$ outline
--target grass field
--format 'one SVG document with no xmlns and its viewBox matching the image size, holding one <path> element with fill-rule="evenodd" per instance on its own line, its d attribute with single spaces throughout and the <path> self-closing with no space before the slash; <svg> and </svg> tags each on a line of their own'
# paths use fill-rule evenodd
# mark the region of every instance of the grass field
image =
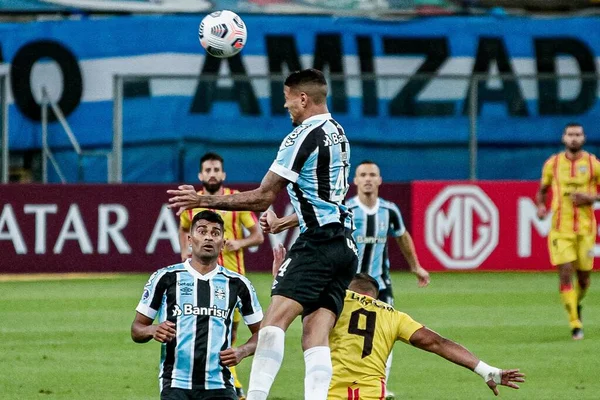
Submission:
<svg viewBox="0 0 600 400">
<path fill-rule="evenodd" d="M 160 344 L 154 342 L 142 345 L 133 343 L 129 335 L 130 324 L 147 275 L 126 275 L 105 279 L 91 279 L 9 282 L 0 282 L 0 399 L 158 399 L 157 368 Z M 598 273 L 592 277 L 592 289 L 584 304 L 585 340 L 577 342 L 572 341 L 557 291 L 557 277 L 550 273 L 456 274 L 433 274 L 430 288 L 418 289 L 413 277 L 406 274 L 393 274 L 397 307 L 434 330 L 461 343 L 491 365 L 508 368 L 518 367 L 527 374 L 527 380 L 518 391 L 501 387 L 501 397 L 507 399 L 599 399 L 600 381 L 598 377 L 600 346 L 600 297 L 593 284 L 600 285 Z M 390 387 L 401 399 L 488 399 L 494 396 L 476 374 L 399 342 L 396 347 Z M 272 390 L 270 399 L 302 399 L 304 366 L 300 346 L 300 327 L 297 321 L 287 334 L 284 364 Z M 268 303 L 270 277 L 263 274 L 250 274 L 264 308 Z M 246 383 L 251 361 L 247 358 L 239 369 Z M 248 336 L 244 327 L 243 338 Z"/>
</svg>

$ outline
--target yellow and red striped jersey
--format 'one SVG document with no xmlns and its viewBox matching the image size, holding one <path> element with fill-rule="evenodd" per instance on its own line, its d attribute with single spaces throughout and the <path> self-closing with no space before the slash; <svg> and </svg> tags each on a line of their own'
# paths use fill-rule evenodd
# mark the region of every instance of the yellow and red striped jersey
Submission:
<svg viewBox="0 0 600 400">
<path fill-rule="evenodd" d="M 256 225 L 257 219 L 254 213 L 250 211 L 227 211 L 210 209 L 220 214 L 224 221 L 224 240 L 240 239 L 243 238 L 243 227 L 248 229 Z M 219 257 L 218 263 L 228 269 L 245 275 L 245 270 L 243 248 L 234 252 L 230 252 L 224 249 Z M 196 208 L 187 210 L 180 215 L 180 225 L 182 229 L 188 231 L 190 227 L 194 215 L 206 209 L 204 208 Z M 223 196 L 239 192 L 228 188 L 223 188 Z M 205 191 L 199 191 L 198 194 L 203 195 Z"/>
<path fill-rule="evenodd" d="M 550 157 L 543 166 L 541 182 L 542 186 L 552 186 L 552 229 L 557 232 L 571 234 L 596 234 L 596 222 L 592 205 L 575 207 L 570 196 L 575 193 L 597 194 L 597 186 L 600 182 L 600 163 L 594 155 L 584 151 L 577 159 L 573 160 L 568 159 L 565 152 L 558 153 Z"/>
</svg>

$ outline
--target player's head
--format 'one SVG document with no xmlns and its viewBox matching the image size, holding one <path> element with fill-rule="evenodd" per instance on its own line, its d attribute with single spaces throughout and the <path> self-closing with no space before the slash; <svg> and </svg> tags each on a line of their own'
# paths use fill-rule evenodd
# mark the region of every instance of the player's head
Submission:
<svg viewBox="0 0 600 400">
<path fill-rule="evenodd" d="M 567 124 L 563 130 L 562 141 L 567 149 L 571 152 L 576 152 L 580 150 L 585 142 L 585 137 L 584 130 L 581 124 L 574 122 L 572 122 Z"/>
<path fill-rule="evenodd" d="M 353 278 L 349 285 L 348 289 L 349 289 L 360 294 L 367 295 L 374 298 L 377 298 L 379 294 L 379 286 L 377 282 L 374 278 L 367 274 L 363 273 L 357 273 Z"/>
<path fill-rule="evenodd" d="M 192 248 L 192 257 L 208 262 L 212 262 L 217 259 L 224 245 L 224 222 L 220 215 L 213 211 L 205 210 L 198 213 L 193 217 L 188 238 Z"/>
<path fill-rule="evenodd" d="M 327 96 L 327 82 L 322 72 L 316 69 L 305 69 L 305 70 L 293 72 L 286 79 L 284 85 L 284 92 L 285 102 L 284 106 L 288 111 L 294 126 L 301 124 L 305 119 L 315 114 L 327 112 L 326 100 Z"/>
<path fill-rule="evenodd" d="M 221 187 L 226 177 L 223 167 L 224 167 L 224 162 L 222 157 L 218 153 L 209 152 L 202 156 L 200 160 L 200 170 L 198 174 L 198 177 L 206 191 L 211 194 L 216 193 Z"/>
<path fill-rule="evenodd" d="M 380 174 L 380 170 L 376 163 L 369 160 L 365 160 L 358 165 L 355 172 L 354 183 L 357 187 L 358 194 L 373 194 L 376 196 L 378 193 L 378 189 L 382 182 L 382 178 Z"/>
</svg>

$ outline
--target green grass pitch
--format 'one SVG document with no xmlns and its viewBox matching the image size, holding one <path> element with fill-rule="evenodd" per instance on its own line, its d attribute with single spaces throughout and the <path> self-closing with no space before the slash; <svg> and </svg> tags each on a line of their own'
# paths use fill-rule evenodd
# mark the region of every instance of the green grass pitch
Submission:
<svg viewBox="0 0 600 400">
<path fill-rule="evenodd" d="M 130 324 L 147 275 L 124 275 L 116 278 L 25 282 L 0 282 L 0 399 L 158 399 L 157 375 L 160 344 L 153 342 L 143 345 L 132 343 L 129 333 Z M 489 364 L 500 367 L 519 368 L 527 374 L 527 380 L 518 391 L 501 387 L 501 397 L 507 399 L 597 399 L 600 395 L 599 362 L 600 346 L 600 300 L 598 274 L 592 277 L 592 287 L 584 304 L 585 340 L 577 342 L 572 341 L 557 291 L 557 275 L 552 273 L 433 273 L 430 287 L 418 290 L 414 277 L 405 273 L 395 273 L 393 277 L 396 296 L 396 307 L 439 333 L 464 345 Z M 402 399 L 489 399 L 494 396 L 476 374 L 399 342 L 395 348 L 390 388 Z M 300 325 L 297 320 L 288 331 L 284 363 L 271 392 L 271 399 L 302 400 L 304 367 L 300 343 Z M 265 274 L 250 274 L 250 278 L 256 287 L 263 307 L 267 306 L 271 278 Z M 247 383 L 251 359 L 246 359 L 239 368 L 243 382 Z M 247 339 L 247 330 L 241 326 L 241 339 Z"/>
</svg>

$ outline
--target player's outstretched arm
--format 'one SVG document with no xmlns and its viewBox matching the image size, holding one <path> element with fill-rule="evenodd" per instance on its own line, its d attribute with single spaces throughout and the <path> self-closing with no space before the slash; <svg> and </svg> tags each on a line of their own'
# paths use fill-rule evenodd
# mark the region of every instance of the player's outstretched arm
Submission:
<svg viewBox="0 0 600 400">
<path fill-rule="evenodd" d="M 410 339 L 410 343 L 417 348 L 434 353 L 456 364 L 467 368 L 475 372 L 481 376 L 495 395 L 499 395 L 497 385 L 507 386 L 517 390 L 519 387 L 516 382 L 524 382 L 524 374 L 520 373 L 518 369 L 502 370 L 488 365 L 479 359 L 463 346 L 441 336 L 435 332 L 425 327 L 414 332 Z"/>
<path fill-rule="evenodd" d="M 200 208 L 210 208 L 222 210 L 237 211 L 264 211 L 273 203 L 277 195 L 289 182 L 284 178 L 268 170 L 258 189 L 222 196 L 203 196 L 198 194 L 192 185 L 181 185 L 175 190 L 167 190 L 167 193 L 172 196 L 169 200 L 169 208 L 178 209 L 177 216 L 187 209 Z"/>
<path fill-rule="evenodd" d="M 260 322 L 253 324 L 248 326 L 253 335 L 248 340 L 248 341 L 242 345 L 236 348 L 231 348 L 224 350 L 220 352 L 220 356 L 221 362 L 225 365 L 230 367 L 239 364 L 241 360 L 249 356 L 254 354 L 256 347 L 258 339 L 258 332 L 260 328 Z"/>
</svg>

